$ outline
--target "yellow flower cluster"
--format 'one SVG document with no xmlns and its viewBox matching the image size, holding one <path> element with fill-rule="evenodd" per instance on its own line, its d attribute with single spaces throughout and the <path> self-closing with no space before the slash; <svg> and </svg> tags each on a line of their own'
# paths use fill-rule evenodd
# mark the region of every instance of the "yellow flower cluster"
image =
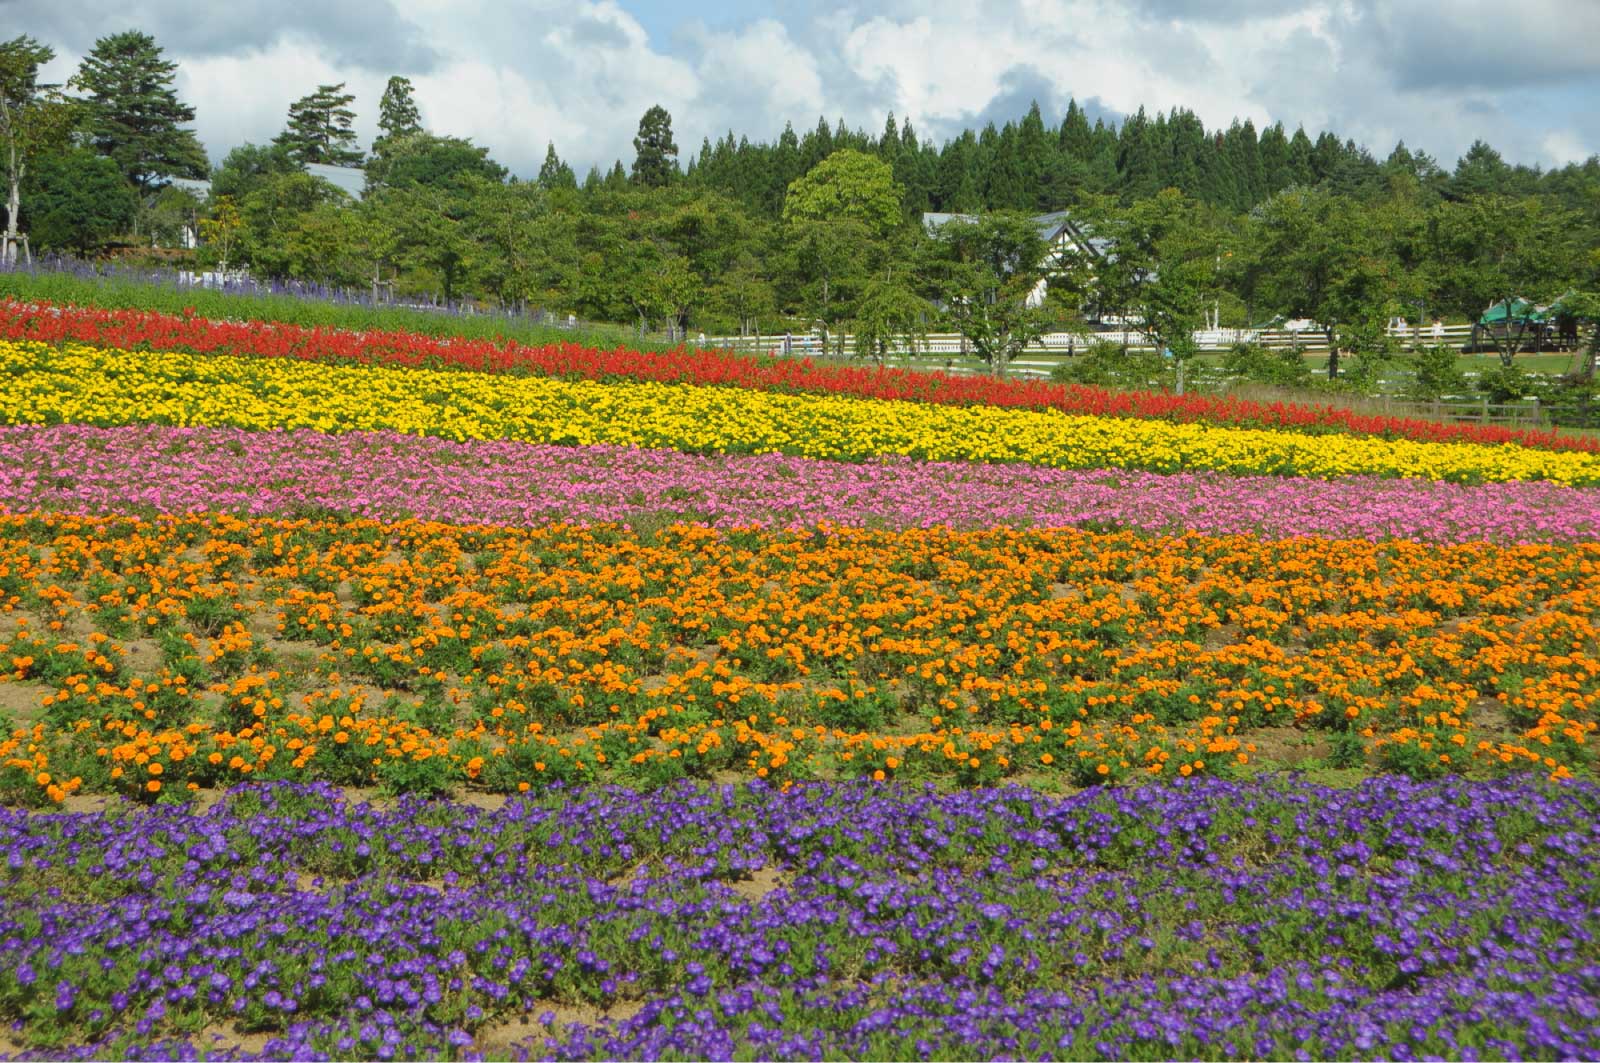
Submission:
<svg viewBox="0 0 1600 1063">
<path fill-rule="evenodd" d="M 1326 478 L 1361 474 L 1469 482 L 1543 479 L 1573 485 L 1600 483 L 1600 456 L 1512 447 L 1434 443 L 1088 416 L 988 407 L 961 407 L 656 383 L 618 383 L 149 352 L 0 342 L 0 374 L 9 386 L 0 421 L 11 423 L 163 424 L 228 426 L 252 429 L 387 430 L 457 439 L 504 439 L 574 445 L 604 443 L 708 452 L 782 453 L 849 460 L 890 453 L 931 460 L 1018 462 L 1062 468 L 1120 467 L 1166 471 L 1189 469 Z"/>
</svg>

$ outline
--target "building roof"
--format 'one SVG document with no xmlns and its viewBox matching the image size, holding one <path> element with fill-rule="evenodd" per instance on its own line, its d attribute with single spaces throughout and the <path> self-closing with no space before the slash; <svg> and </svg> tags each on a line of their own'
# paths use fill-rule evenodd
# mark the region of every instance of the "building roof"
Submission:
<svg viewBox="0 0 1600 1063">
<path fill-rule="evenodd" d="M 365 170 L 360 167 L 345 167 L 316 163 L 306 165 L 306 170 L 311 174 L 328 181 L 357 200 L 361 199 L 365 188 Z"/>
<path fill-rule="evenodd" d="M 1081 223 L 1075 222 L 1067 211 L 1056 211 L 1032 216 L 1032 220 L 1043 239 L 1053 246 L 1064 236 L 1081 250 L 1085 250 L 1098 257 L 1104 257 L 1110 246 L 1109 240 L 1094 237 Z M 976 222 L 977 215 L 957 213 L 924 212 L 922 216 L 924 227 L 931 233 L 936 232 L 951 221 Z"/>
<path fill-rule="evenodd" d="M 327 181 L 356 200 L 361 200 L 365 188 L 365 169 L 354 167 L 342 167 L 318 163 L 312 163 L 305 166 L 306 173 Z M 211 182 L 207 179 L 170 178 L 168 184 L 187 190 L 203 199 L 210 195 Z"/>
</svg>

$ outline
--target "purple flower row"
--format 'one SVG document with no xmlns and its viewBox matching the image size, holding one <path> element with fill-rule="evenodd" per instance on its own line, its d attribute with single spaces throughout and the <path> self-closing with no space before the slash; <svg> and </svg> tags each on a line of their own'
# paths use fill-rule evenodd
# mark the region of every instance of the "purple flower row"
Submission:
<svg viewBox="0 0 1600 1063">
<path fill-rule="evenodd" d="M 523 525 L 559 520 L 625 522 L 647 517 L 716 524 L 950 526 L 1106 524 L 1157 532 L 1188 529 L 1205 533 L 1438 541 L 1562 541 L 1600 538 L 1600 491 L 1533 482 L 1476 485 L 1361 477 L 1332 481 L 1203 473 L 1169 474 L 886 459 L 858 464 L 778 456 L 708 456 L 602 446 L 575 448 L 488 441 L 457 442 L 387 433 L 250 432 L 234 429 L 139 426 L 111 429 L 65 425 L 0 428 L 0 510 L 57 509 L 89 513 L 231 511 L 255 516 L 330 512 L 387 519 L 410 516 L 451 522 Z"/>
<path fill-rule="evenodd" d="M 160 806 L 117 816 L 0 813 L 0 1021 L 42 1056 L 364 1058 L 530 1055 L 559 1058 L 1595 1058 L 1600 1052 L 1600 938 L 1592 910 L 1600 867 L 1600 788 L 1377 778 L 1345 791 L 1280 778 L 1248 783 L 1208 780 L 1053 797 L 1019 788 L 942 794 L 869 785 L 576 790 L 512 801 L 495 810 L 406 799 L 390 810 L 347 800 L 331 787 L 244 787 L 204 814 Z M 204 1027 L 222 1043 L 181 1034 Z"/>
</svg>

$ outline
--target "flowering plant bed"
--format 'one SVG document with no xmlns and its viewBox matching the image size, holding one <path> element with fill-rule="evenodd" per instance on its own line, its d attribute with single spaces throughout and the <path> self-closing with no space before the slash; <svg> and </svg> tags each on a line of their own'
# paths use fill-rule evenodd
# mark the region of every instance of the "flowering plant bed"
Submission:
<svg viewBox="0 0 1600 1063">
<path fill-rule="evenodd" d="M 602 350 L 569 343 L 534 345 L 384 331 L 358 332 L 263 321 L 219 321 L 147 311 L 112 310 L 0 300 L 0 339 L 58 344 L 74 342 L 117 348 L 305 359 L 340 364 L 377 364 L 531 374 L 563 378 L 734 386 L 754 390 L 924 402 L 933 404 L 1059 411 L 1075 415 L 1225 424 L 1320 433 L 1344 433 L 1431 442 L 1463 442 L 1585 452 L 1600 452 L 1600 439 L 1549 432 L 1361 414 L 1335 407 L 1153 392 L 1118 392 L 1085 386 L 889 368 L 817 364 L 811 360 L 747 357 L 728 352 L 681 349 L 670 351 Z"/>
<path fill-rule="evenodd" d="M 1591 1058 L 1600 1053 L 1594 898 L 1600 858 L 1600 792 L 1590 786 L 1385 779 L 1338 791 L 1279 778 L 1250 785 L 1196 781 L 1055 798 L 1019 788 L 945 794 L 873 784 L 573 790 L 479 807 L 412 800 L 376 807 L 325 787 L 247 786 L 201 815 L 167 807 L 99 816 L 0 812 L 0 1011 L 11 1049 L 54 1058 L 642 1058 Z"/>
</svg>

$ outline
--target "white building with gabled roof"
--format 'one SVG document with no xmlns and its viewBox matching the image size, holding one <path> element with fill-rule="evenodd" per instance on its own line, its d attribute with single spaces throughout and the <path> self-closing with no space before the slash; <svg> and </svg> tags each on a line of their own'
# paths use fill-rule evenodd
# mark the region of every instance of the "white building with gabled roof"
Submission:
<svg viewBox="0 0 1600 1063">
<path fill-rule="evenodd" d="M 1066 210 L 1034 215 L 1031 219 L 1050 248 L 1048 264 L 1052 266 L 1062 265 L 1067 257 L 1087 256 L 1096 260 L 1104 259 L 1109 252 L 1109 241 L 1095 237 L 1080 223 L 1074 221 Z M 922 219 L 925 230 L 934 235 L 951 221 L 973 223 L 979 219 L 976 215 L 955 213 L 923 212 Z M 1032 308 L 1043 304 L 1048 288 L 1048 277 L 1040 280 L 1025 302 Z"/>
</svg>

